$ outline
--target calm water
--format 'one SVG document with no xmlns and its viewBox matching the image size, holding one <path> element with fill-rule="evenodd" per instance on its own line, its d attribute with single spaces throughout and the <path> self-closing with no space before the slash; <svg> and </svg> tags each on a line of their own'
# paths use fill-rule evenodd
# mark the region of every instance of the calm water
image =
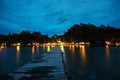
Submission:
<svg viewBox="0 0 120 80">
<path fill-rule="evenodd" d="M 2 76 L 10 72 L 23 65 L 26 63 L 30 62 L 32 60 L 41 59 L 43 53 L 48 52 L 50 51 L 50 47 L 45 48 L 41 47 L 33 47 L 35 46 L 31 47 L 22 47 L 19 46 L 15 47 L 10 47 L 4 48 L 0 48 L 0 76 Z"/>
<path fill-rule="evenodd" d="M 91 47 L 79 46 L 77 47 L 72 46 L 68 47 L 61 47 L 62 50 L 64 54 L 63 53 L 63 57 L 66 69 L 71 77 L 72 79 L 73 80 L 120 80 L 120 47 L 108 47 L 110 46 L 102 47 Z"/>
<path fill-rule="evenodd" d="M 102 47 L 90 47 L 80 46 L 76 47 L 72 46 L 66 47 L 61 46 L 61 49 L 64 54 L 63 53 L 63 58 L 66 70 L 69 74 L 67 75 L 71 76 L 72 80 L 120 80 L 120 47 L 108 47 L 110 46 Z M 28 62 L 32 60 L 41 59 L 43 53 L 48 52 L 50 51 L 50 47 L 42 48 L 44 47 L 22 47 L 16 46 L 18 47 L 14 47 L 0 48 L 0 76 L 4 75 L 12 71 Z"/>
</svg>

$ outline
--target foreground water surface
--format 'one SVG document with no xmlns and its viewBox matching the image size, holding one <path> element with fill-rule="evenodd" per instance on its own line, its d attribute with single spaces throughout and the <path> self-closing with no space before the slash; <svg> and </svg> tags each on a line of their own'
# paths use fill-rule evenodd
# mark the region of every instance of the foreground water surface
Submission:
<svg viewBox="0 0 120 80">
<path fill-rule="evenodd" d="M 64 62 L 65 70 L 68 74 L 69 78 L 70 76 L 72 80 L 80 80 L 78 79 L 85 80 L 120 80 L 119 76 L 120 74 L 120 47 L 111 47 L 107 46 L 103 47 L 86 47 L 83 45 L 81 45 L 76 47 L 74 46 L 70 46 L 66 47 L 62 46 L 60 47 L 62 52 L 63 52 L 63 58 Z M 34 47 L 36 46 L 30 47 L 24 47 L 16 46 L 18 47 L 14 47 L 0 48 L 0 76 L 4 75 L 14 70 L 28 62 L 32 60 L 42 59 L 41 58 L 43 53 L 49 53 L 51 47 Z"/>
<path fill-rule="evenodd" d="M 31 61 L 32 60 L 42 59 L 41 58 L 43 53 L 51 51 L 50 50 L 49 46 L 48 48 L 40 47 L 34 47 L 36 46 L 30 47 L 22 47 L 18 46 L 16 47 L 6 47 L 8 48 L 4 47 L 0 48 L 0 76 L 2 76 L 10 72 L 11 72 L 21 66 Z"/>
<path fill-rule="evenodd" d="M 78 79 L 83 80 L 120 80 L 120 51 L 120 47 L 108 47 L 110 46 L 102 47 L 86 47 L 82 45 L 77 47 L 72 46 L 66 47 L 62 47 L 62 50 L 64 54 L 63 53 L 63 57 L 65 64 L 65 66 L 68 72 L 68 74 L 72 79 L 73 80 L 80 80 Z"/>
</svg>

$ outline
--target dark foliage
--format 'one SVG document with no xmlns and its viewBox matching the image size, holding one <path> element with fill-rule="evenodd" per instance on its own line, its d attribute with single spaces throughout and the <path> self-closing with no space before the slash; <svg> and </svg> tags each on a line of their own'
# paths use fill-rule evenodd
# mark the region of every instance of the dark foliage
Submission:
<svg viewBox="0 0 120 80">
<path fill-rule="evenodd" d="M 8 45 L 12 43 L 16 43 L 20 42 L 23 45 L 25 45 L 29 43 L 33 44 L 32 43 L 32 42 L 41 43 L 53 42 L 57 42 L 59 40 L 66 42 L 81 42 L 81 41 L 94 43 L 98 42 L 102 42 L 104 43 L 106 41 L 116 42 L 120 42 L 120 29 L 109 26 L 102 25 L 98 27 L 92 24 L 86 24 L 80 23 L 82 24 L 75 24 L 69 29 L 68 30 L 68 31 L 63 34 L 65 35 L 55 35 L 51 37 L 53 38 L 48 37 L 48 35 L 44 35 L 39 32 L 35 32 L 31 33 L 28 31 L 23 31 L 19 34 L 12 34 L 10 33 L 7 35 L 0 34 L 0 44 L 4 43 L 5 41 Z"/>
<path fill-rule="evenodd" d="M 28 44 L 29 43 L 33 44 L 32 43 L 32 42 L 41 43 L 47 43 L 45 42 L 49 41 L 49 39 L 47 35 L 44 35 L 39 32 L 35 32 L 31 33 L 28 31 L 23 31 L 19 34 L 13 34 L 9 33 L 8 35 L 2 35 L 1 33 L 0 38 L 0 44 L 4 43 L 5 41 L 7 44 L 8 45 L 15 43 L 21 43 L 23 46 Z"/>
<path fill-rule="evenodd" d="M 113 42 L 120 41 L 120 29 L 115 28 L 113 27 L 101 25 L 102 26 L 96 27 L 95 25 L 91 24 L 85 24 L 81 23 L 80 25 L 77 24 L 73 25 L 67 32 L 66 31 L 62 37 L 62 40 L 66 42 L 78 42 L 82 41 L 89 42 L 95 42 L 102 41 L 100 42 L 111 41 Z"/>
</svg>

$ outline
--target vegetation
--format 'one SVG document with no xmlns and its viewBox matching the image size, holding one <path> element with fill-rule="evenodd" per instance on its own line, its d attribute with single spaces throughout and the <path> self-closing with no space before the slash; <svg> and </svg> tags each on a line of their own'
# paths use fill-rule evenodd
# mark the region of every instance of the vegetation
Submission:
<svg viewBox="0 0 120 80">
<path fill-rule="evenodd" d="M 47 36 L 49 35 L 44 35 L 39 32 L 35 32 L 31 33 L 28 31 L 23 31 L 19 34 L 12 34 L 10 33 L 7 35 L 0 34 L 0 44 L 4 43 L 4 42 L 8 44 L 6 45 L 9 45 L 13 43 L 21 43 L 23 45 L 27 45 L 28 43 L 32 44 L 32 42 L 39 43 L 55 42 L 58 40 L 60 40 L 64 42 L 90 42 L 92 44 L 96 44 L 97 42 L 101 42 L 101 44 L 105 44 L 105 41 L 118 42 L 120 42 L 120 29 L 109 26 L 102 25 L 98 27 L 92 24 L 86 24 L 80 23 L 82 24 L 75 24 L 66 32 L 62 35 L 58 36 L 59 35 L 55 35 L 51 38 Z"/>
<path fill-rule="evenodd" d="M 81 23 L 80 25 L 77 24 L 73 25 L 67 32 L 66 31 L 62 37 L 62 40 L 65 42 L 82 42 L 82 41 L 86 42 L 90 42 L 91 44 L 95 44 L 99 42 L 99 43 L 104 44 L 105 44 L 105 41 L 118 42 L 120 42 L 120 29 L 114 28 L 115 27 L 100 25 L 102 26 L 96 27 L 95 25 L 91 24 L 85 24 Z"/>
<path fill-rule="evenodd" d="M 26 45 L 28 44 L 28 43 L 32 45 L 32 42 L 39 43 L 45 43 L 49 42 L 50 39 L 49 39 L 48 35 L 44 35 L 39 32 L 35 32 L 31 33 L 28 31 L 23 31 L 19 34 L 13 34 L 9 33 L 8 35 L 2 35 L 1 33 L 0 38 L 0 44 L 5 43 L 7 43 L 8 47 L 10 44 L 18 43 L 22 43 L 20 44 L 24 46 Z"/>
</svg>

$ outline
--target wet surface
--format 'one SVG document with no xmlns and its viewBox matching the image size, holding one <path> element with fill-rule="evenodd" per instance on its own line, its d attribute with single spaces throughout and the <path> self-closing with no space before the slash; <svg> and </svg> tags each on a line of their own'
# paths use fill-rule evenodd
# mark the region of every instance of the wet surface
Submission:
<svg viewBox="0 0 120 80">
<path fill-rule="evenodd" d="M 50 52 L 43 55 L 42 59 L 40 60 L 35 60 L 30 62 L 19 68 L 11 73 L 8 74 L 10 75 L 0 78 L 0 80 L 6 80 L 4 79 L 8 80 L 6 79 L 10 80 L 8 79 L 15 80 L 67 80 L 67 77 L 64 72 L 64 68 L 63 64 L 62 55 L 60 50 L 58 46 L 54 47 L 56 48 L 52 48 Z"/>
<path fill-rule="evenodd" d="M 64 52 L 63 57 L 66 69 L 68 73 L 69 77 L 71 77 L 72 80 L 120 80 L 120 47 L 111 46 L 107 47 L 108 46 L 104 47 L 87 47 L 83 45 L 79 45 L 81 46 L 63 47 Z"/>
</svg>

